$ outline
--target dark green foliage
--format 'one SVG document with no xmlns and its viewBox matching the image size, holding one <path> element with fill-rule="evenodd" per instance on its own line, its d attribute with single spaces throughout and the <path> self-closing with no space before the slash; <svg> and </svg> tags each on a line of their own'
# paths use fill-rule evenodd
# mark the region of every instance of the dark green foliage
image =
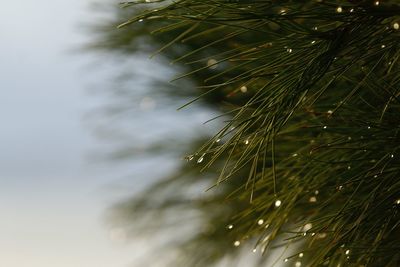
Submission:
<svg viewBox="0 0 400 267">
<path fill-rule="evenodd" d="M 172 2 L 164 0 L 142 5 L 130 2 L 124 4 L 125 32 L 113 33 L 124 38 L 110 39 L 106 45 L 128 49 L 134 48 L 143 34 L 157 43 L 163 44 L 156 49 L 187 70 L 180 78 L 191 77 L 198 85 L 202 96 L 215 106 L 224 109 L 227 120 L 226 126 L 198 150 L 189 160 L 200 161 L 197 168 L 191 165 L 184 167 L 183 172 L 156 185 L 140 199 L 121 209 L 144 213 L 156 210 L 172 211 L 184 205 L 200 211 L 202 224 L 212 226 L 210 231 L 193 231 L 191 237 L 176 244 L 183 250 L 182 257 L 170 266 L 213 266 L 227 255 L 233 257 L 239 249 L 233 246 L 234 241 L 240 241 L 246 252 L 252 253 L 247 244 L 266 254 L 255 265 L 271 266 L 273 262 L 268 256 L 277 245 L 287 247 L 284 258 L 290 256 L 287 264 L 300 260 L 304 266 L 400 266 L 399 230 L 400 188 L 400 104 L 399 39 L 400 7 L 396 1 L 312 1 L 204 1 L 183 0 Z M 207 199 L 189 199 L 172 193 L 177 190 L 181 194 L 199 181 L 214 181 Z M 167 191 L 167 185 L 174 189 L 165 195 L 163 205 L 149 205 L 158 194 L 154 190 Z M 231 232 L 226 229 L 229 223 L 235 224 Z M 305 257 L 299 258 L 297 253 L 303 253 Z M 154 30 L 153 37 L 146 34 Z M 198 175 L 199 166 L 204 172 Z"/>
</svg>

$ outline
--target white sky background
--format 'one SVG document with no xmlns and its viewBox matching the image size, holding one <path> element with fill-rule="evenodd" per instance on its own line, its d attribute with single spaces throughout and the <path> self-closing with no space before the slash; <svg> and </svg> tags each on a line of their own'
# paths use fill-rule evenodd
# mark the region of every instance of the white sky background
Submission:
<svg viewBox="0 0 400 267">
<path fill-rule="evenodd" d="M 109 179 L 111 173 L 99 176 L 101 172 L 85 165 L 87 152 L 94 143 L 81 124 L 82 112 L 90 100 L 84 97 L 84 81 L 80 72 L 82 64 L 66 52 L 71 46 L 81 41 L 77 27 L 83 15 L 90 16 L 87 1 L 77 0 L 33 0 L 15 1 L 1 0 L 0 19 L 0 207 L 1 216 L 0 225 L 0 266 L 15 267 L 97 267 L 126 266 L 132 259 L 132 248 L 119 246 L 110 241 L 106 230 L 101 221 L 101 214 L 106 205 L 96 194 L 101 186 Z"/>
<path fill-rule="evenodd" d="M 117 180 L 127 172 L 87 163 L 87 156 L 98 144 L 82 125 L 82 116 L 96 101 L 85 93 L 85 86 L 90 82 L 83 71 L 86 61 L 78 56 L 69 54 L 69 50 L 84 40 L 83 31 L 79 32 L 79 24 L 90 20 L 91 14 L 87 0 L 0 0 L 0 152 L 0 266 L 11 267 L 123 267 L 132 262 L 135 254 L 140 254 L 139 244 L 124 246 L 111 241 L 107 230 L 102 221 L 103 211 L 117 198 L 114 193 L 104 192 L 108 185 L 116 185 L 118 193 L 129 193 L 129 189 Z M 157 168 L 152 168 L 153 162 L 139 162 L 128 170 L 138 176 L 151 170 L 164 171 L 172 165 L 156 163 Z M 210 117 L 202 113 L 196 122 L 204 121 Z M 183 118 L 193 124 L 196 120 Z M 175 112 L 177 106 L 171 107 L 171 112 Z M 148 123 L 148 117 L 141 124 Z M 102 76 L 91 75 L 97 79 Z"/>
</svg>

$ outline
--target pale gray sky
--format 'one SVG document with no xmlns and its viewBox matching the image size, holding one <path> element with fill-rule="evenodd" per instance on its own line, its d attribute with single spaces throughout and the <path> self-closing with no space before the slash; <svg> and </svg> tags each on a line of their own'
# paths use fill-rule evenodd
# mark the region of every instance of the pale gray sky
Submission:
<svg viewBox="0 0 400 267">
<path fill-rule="evenodd" d="M 108 231 L 102 222 L 102 215 L 108 204 L 109 197 L 99 196 L 106 184 L 112 182 L 114 170 L 88 164 L 87 154 L 96 144 L 82 124 L 83 113 L 94 100 L 84 93 L 87 79 L 81 72 L 85 63 L 75 55 L 66 52 L 84 39 L 78 26 L 81 22 L 90 20 L 91 13 L 88 7 L 88 1 L 78 0 L 41 0 L 7 1 L 3 0 L 0 11 L 0 188 L 0 266 L 15 267 L 119 267 L 126 266 L 133 260 L 137 244 L 123 246 L 110 240 Z"/>
<path fill-rule="evenodd" d="M 134 189 L 123 177 L 144 177 L 143 173 L 156 176 L 171 169 L 177 159 L 143 159 L 113 167 L 109 165 L 90 162 L 88 155 L 95 151 L 100 151 L 104 141 L 95 139 L 82 124 L 84 115 L 95 105 L 101 105 L 104 100 L 97 99 L 86 93 L 88 84 L 104 84 L 103 76 L 85 72 L 92 56 L 81 57 L 68 52 L 86 39 L 79 26 L 95 17 L 89 8 L 89 0 L 37 0 L 9 1 L 3 0 L 0 11 L 0 210 L 0 266 L 13 267 L 119 267 L 128 266 L 143 250 L 147 244 L 140 240 L 128 245 L 118 242 L 120 232 L 108 229 L 101 220 L 106 208 L 123 195 L 129 195 Z M 165 133 L 176 127 L 180 133 L 211 117 L 208 112 L 182 113 L 177 114 L 176 109 L 182 102 L 167 107 L 157 106 L 162 109 L 137 114 L 134 124 L 139 142 L 152 138 L 163 138 Z M 159 71 L 161 77 L 166 70 L 156 63 L 150 63 L 141 57 L 140 70 L 150 69 L 153 75 Z M 152 130 L 150 121 L 157 122 L 159 127 Z M 136 84 L 147 84 L 145 80 Z M 135 180 L 137 184 L 147 182 Z M 117 0 L 107 2 L 117 4 Z M 99 62 L 100 58 L 92 58 Z"/>
</svg>

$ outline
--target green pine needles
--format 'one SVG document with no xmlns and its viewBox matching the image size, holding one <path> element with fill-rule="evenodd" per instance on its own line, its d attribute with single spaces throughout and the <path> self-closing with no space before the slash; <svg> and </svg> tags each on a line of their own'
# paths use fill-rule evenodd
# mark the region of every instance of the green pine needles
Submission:
<svg viewBox="0 0 400 267">
<path fill-rule="evenodd" d="M 123 204 L 120 208 L 144 212 L 152 209 L 175 210 L 177 206 L 194 205 L 202 215 L 202 231 L 194 232 L 183 241 L 177 242 L 181 252 L 170 266 L 215 266 L 231 258 L 230 266 L 283 266 L 400 266 L 400 64 L 400 3 L 396 1 L 328 1 L 206 0 L 149 1 L 124 2 L 126 20 L 120 25 L 125 35 L 125 50 L 137 37 L 131 30 L 142 31 L 141 35 L 157 39 L 162 44 L 156 52 L 164 54 L 174 63 L 183 65 L 188 72 L 177 78 L 191 78 L 197 82 L 201 98 L 213 97 L 214 105 L 225 110 L 221 118 L 226 125 L 187 159 L 194 163 L 183 167 L 182 172 L 157 185 L 148 192 L 164 192 L 172 182 L 176 184 L 174 195 L 161 205 L 150 202 L 151 194 L 132 204 Z M 186 196 L 184 191 L 199 181 L 214 181 L 206 199 Z M 251 253 L 252 259 L 239 264 L 240 259 L 247 259 Z"/>
</svg>

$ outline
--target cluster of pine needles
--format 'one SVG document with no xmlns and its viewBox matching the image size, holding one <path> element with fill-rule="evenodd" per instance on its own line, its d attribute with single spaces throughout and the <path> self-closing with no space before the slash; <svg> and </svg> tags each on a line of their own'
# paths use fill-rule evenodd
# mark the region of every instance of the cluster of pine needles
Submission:
<svg viewBox="0 0 400 267">
<path fill-rule="evenodd" d="M 188 71 L 176 79 L 194 78 L 201 94 L 192 101 L 216 95 L 224 113 L 216 119 L 224 121 L 224 127 L 187 158 L 192 164 L 185 168 L 186 174 L 180 175 L 181 191 L 200 177 L 196 173 L 201 169 L 205 178 L 212 182 L 209 199 L 194 200 L 187 196 L 179 201 L 176 192 L 175 198 L 159 207 L 172 207 L 193 203 L 204 209 L 211 230 L 197 233 L 182 243 L 183 252 L 192 251 L 181 266 L 211 266 L 228 255 L 238 255 L 238 249 L 260 251 L 264 256 L 254 265 L 273 266 L 271 256 L 278 248 L 282 248 L 278 263 L 307 266 L 400 266 L 400 97 L 400 29 L 400 4 L 396 1 L 334 1 L 200 0 L 152 1 L 123 2 L 123 7 L 132 12 L 132 17 L 126 18 L 120 27 L 124 29 L 146 29 L 146 34 L 164 42 L 155 53 L 165 54 L 173 64 L 182 64 Z M 169 184 L 165 181 L 152 191 L 165 190 Z M 134 205 L 146 210 L 144 201 Z M 167 182 L 176 181 L 177 177 L 171 177 Z"/>
</svg>

